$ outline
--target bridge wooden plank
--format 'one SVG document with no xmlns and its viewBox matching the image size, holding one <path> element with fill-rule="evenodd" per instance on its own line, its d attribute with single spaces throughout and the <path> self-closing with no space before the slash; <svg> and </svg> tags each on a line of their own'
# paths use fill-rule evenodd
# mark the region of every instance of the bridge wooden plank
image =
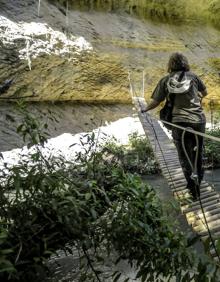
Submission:
<svg viewBox="0 0 220 282">
<path fill-rule="evenodd" d="M 206 218 L 208 219 L 213 216 L 218 216 L 219 219 L 220 207 L 216 207 L 218 208 L 215 208 L 211 210 L 205 211 L 204 213 Z M 200 211 L 195 214 L 194 212 L 190 213 L 187 213 L 186 216 L 188 220 L 190 223 L 195 221 L 195 215 L 199 218 L 203 218 L 204 216 L 202 212 L 203 211 Z"/>
</svg>

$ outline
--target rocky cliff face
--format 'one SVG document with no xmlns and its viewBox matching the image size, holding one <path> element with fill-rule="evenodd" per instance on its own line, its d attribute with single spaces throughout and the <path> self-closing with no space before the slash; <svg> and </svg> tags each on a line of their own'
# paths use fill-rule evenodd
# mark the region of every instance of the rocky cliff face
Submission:
<svg viewBox="0 0 220 282">
<path fill-rule="evenodd" d="M 182 51 L 190 60 L 192 67 L 206 82 L 214 97 L 218 95 L 219 85 L 220 32 L 209 26 L 198 27 L 194 26 L 154 23 L 148 20 L 141 20 L 124 13 L 125 9 L 120 14 L 109 12 L 98 12 L 91 9 L 71 10 L 71 0 L 68 6 L 55 1 L 11 0 L 0 0 L 0 85 L 8 79 L 14 78 L 8 92 L 0 96 L 0 98 L 9 97 L 32 96 L 30 100 L 40 101 L 45 100 L 65 100 L 95 102 L 130 102 L 128 77 L 129 71 L 134 85 L 134 89 L 138 95 L 142 90 L 142 78 L 144 69 L 145 89 L 145 97 L 149 96 L 157 81 L 161 75 L 166 74 L 166 65 L 169 55 L 174 51 Z M 127 5 L 130 1 L 122 1 L 125 7 L 135 7 Z M 116 5 L 116 1 L 106 1 L 107 4 Z M 115 5 L 109 11 L 118 10 Z M 87 1 L 91 7 L 93 1 Z M 81 1 L 75 1 L 76 5 Z"/>
</svg>

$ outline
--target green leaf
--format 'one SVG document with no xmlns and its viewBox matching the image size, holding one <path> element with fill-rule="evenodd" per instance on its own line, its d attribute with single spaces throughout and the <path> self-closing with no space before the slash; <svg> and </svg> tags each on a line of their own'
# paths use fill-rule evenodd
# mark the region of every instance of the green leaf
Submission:
<svg viewBox="0 0 220 282">
<path fill-rule="evenodd" d="M 72 146 L 78 145 L 78 143 L 74 143 L 70 145 L 69 148 L 74 147 Z"/>
<path fill-rule="evenodd" d="M 12 266 L 1 266 L 0 264 L 0 273 L 9 272 L 7 273 L 16 272 L 16 269 Z"/>
<path fill-rule="evenodd" d="M 204 242 L 204 248 L 206 253 L 209 253 L 210 249 L 210 245 L 211 239 L 208 237 Z"/>
<path fill-rule="evenodd" d="M 96 260 L 99 262 L 104 262 L 104 258 L 100 256 L 96 255 Z"/>
<path fill-rule="evenodd" d="M 14 252 L 13 249 L 3 249 L 5 250 L 0 250 L 0 255 L 6 255 Z"/>
<path fill-rule="evenodd" d="M 93 219 L 97 219 L 97 213 L 94 208 L 92 208 L 90 209 Z"/>
<path fill-rule="evenodd" d="M 146 269 L 146 271 L 142 273 L 141 278 L 141 282 L 145 282 L 147 279 L 149 273 Z"/>
<path fill-rule="evenodd" d="M 117 282 L 121 276 L 121 273 L 118 273 L 113 280 L 113 282 Z"/>
<path fill-rule="evenodd" d="M 92 195 L 91 193 L 86 193 L 85 196 L 85 198 L 87 201 L 90 200 L 90 199 Z"/>
<path fill-rule="evenodd" d="M 179 271 L 176 276 L 176 282 L 181 282 L 181 276 L 182 276 L 180 271 Z"/>
<path fill-rule="evenodd" d="M 218 240 L 217 238 L 216 247 L 218 254 L 220 254 L 220 237 Z"/>
<path fill-rule="evenodd" d="M 182 278 L 181 282 L 187 282 L 191 281 L 190 275 L 188 271 Z"/>
<path fill-rule="evenodd" d="M 192 246 L 193 245 L 197 242 L 199 242 L 197 241 L 201 238 L 199 237 L 201 236 L 198 235 L 194 236 L 190 238 L 188 238 L 187 243 L 188 246 Z"/>
<path fill-rule="evenodd" d="M 120 257 L 118 257 L 115 262 L 115 266 L 116 265 L 120 262 L 122 258 Z"/>
<path fill-rule="evenodd" d="M 8 120 L 11 122 L 15 122 L 15 118 L 12 116 L 8 114 L 5 115 L 7 121 Z"/>
<path fill-rule="evenodd" d="M 20 124 L 22 125 L 18 126 L 16 131 L 18 132 L 16 133 L 20 133 L 22 130 L 24 126 L 24 124 Z"/>
</svg>

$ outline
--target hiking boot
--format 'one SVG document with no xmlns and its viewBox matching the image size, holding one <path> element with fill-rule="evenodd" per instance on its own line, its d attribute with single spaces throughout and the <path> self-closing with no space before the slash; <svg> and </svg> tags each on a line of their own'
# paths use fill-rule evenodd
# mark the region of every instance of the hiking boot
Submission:
<svg viewBox="0 0 220 282">
<path fill-rule="evenodd" d="M 191 191 L 189 192 L 192 197 L 193 202 L 194 201 L 197 201 L 198 200 L 198 196 L 195 194 L 196 193 Z"/>
<path fill-rule="evenodd" d="M 194 184 L 195 185 L 187 185 L 187 187 L 190 191 L 189 192 L 192 197 L 193 201 L 199 200 L 198 199 L 200 196 L 200 188 L 199 186 Z"/>
</svg>

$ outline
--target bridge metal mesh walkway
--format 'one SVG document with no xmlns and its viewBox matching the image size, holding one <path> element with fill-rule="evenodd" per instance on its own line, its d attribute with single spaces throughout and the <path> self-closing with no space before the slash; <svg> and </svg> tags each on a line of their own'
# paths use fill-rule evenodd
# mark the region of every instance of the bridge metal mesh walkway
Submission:
<svg viewBox="0 0 220 282">
<path fill-rule="evenodd" d="M 208 238 L 209 235 L 207 226 L 204 219 L 204 213 L 206 218 L 209 229 L 215 241 L 220 235 L 220 196 L 208 182 L 202 181 L 200 188 L 201 194 L 200 198 L 202 202 L 196 201 L 187 204 L 187 199 L 189 199 L 189 191 L 186 187 L 186 182 L 179 160 L 175 145 L 162 128 L 159 122 L 152 117 L 146 117 L 146 114 L 142 114 L 141 111 L 146 105 L 144 98 L 133 97 L 133 102 L 138 112 L 139 117 L 146 135 L 150 142 L 156 159 L 157 159 L 163 175 L 167 181 L 172 191 L 174 196 L 179 202 L 182 213 L 184 213 L 188 222 L 192 227 L 194 231 L 204 239 Z M 210 243 L 210 252 L 214 259 L 219 262 L 219 255 Z M 201 202 L 204 212 L 203 214 L 201 207 Z"/>
</svg>

